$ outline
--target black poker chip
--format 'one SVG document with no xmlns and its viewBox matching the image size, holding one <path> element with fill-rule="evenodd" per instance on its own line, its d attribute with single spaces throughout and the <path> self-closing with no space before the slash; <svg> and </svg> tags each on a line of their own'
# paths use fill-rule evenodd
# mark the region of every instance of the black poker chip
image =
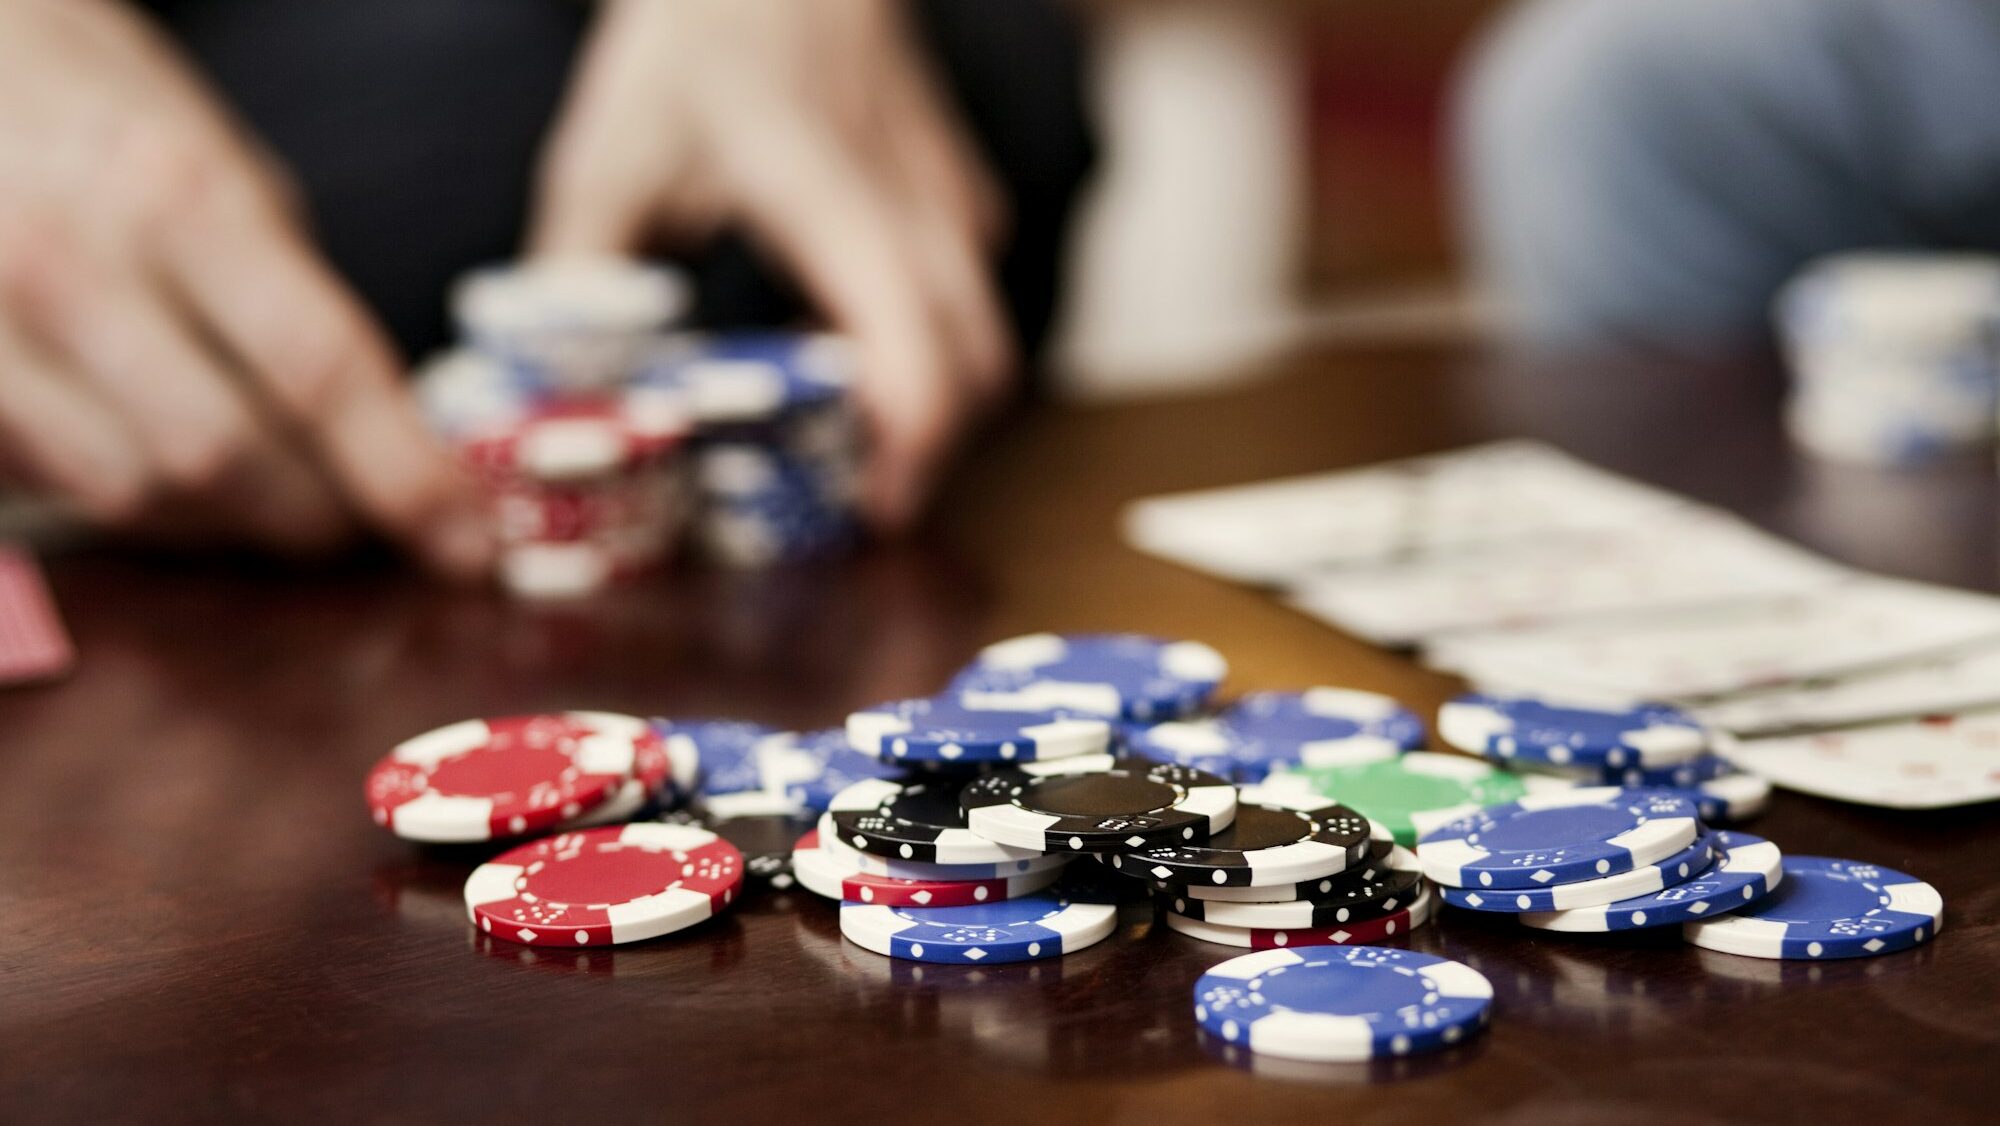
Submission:
<svg viewBox="0 0 2000 1126">
<path fill-rule="evenodd" d="M 939 864 L 999 864 L 1040 856 L 1040 849 L 1029 850 L 994 842 L 969 830 L 958 798 L 963 782 L 947 779 L 901 782 L 884 779 L 869 779 L 848 787 L 834 796 L 828 811 L 843 843 L 865 852 L 900 860 Z"/>
<path fill-rule="evenodd" d="M 1079 757 L 1027 764 L 981 777 L 967 784 L 958 797 L 969 828 L 979 836 L 1005 845 L 1055 853 L 1120 852 L 1172 843 L 1202 843 L 1232 824 L 1237 803 L 1235 786 L 1215 775 L 1184 766 L 1098 756 Z"/>
<path fill-rule="evenodd" d="M 1313 795 L 1292 792 L 1251 789 L 1240 794 L 1234 824 L 1204 842 L 1171 844 L 1140 849 L 1112 858 L 1112 865 L 1127 876 L 1192 884 L 1245 887 L 1277 887 L 1334 876 L 1368 859 L 1371 826 L 1367 817 L 1347 807 Z"/>
</svg>

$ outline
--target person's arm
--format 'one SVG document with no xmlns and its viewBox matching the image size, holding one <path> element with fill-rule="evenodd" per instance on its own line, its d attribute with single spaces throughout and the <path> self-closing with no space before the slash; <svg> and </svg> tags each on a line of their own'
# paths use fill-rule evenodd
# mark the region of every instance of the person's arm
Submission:
<svg viewBox="0 0 2000 1126">
<path fill-rule="evenodd" d="M 107 525 L 129 526 L 170 511 L 222 533 L 296 550 L 323 547 L 342 539 L 357 521 L 399 539 L 440 569 L 459 574 L 482 572 L 489 552 L 484 524 L 447 455 L 427 432 L 398 376 L 396 357 L 367 311 L 316 252 L 279 174 L 149 24 L 115 0 L 0 0 L 0 467 Z"/>
<path fill-rule="evenodd" d="M 529 248 L 536 254 L 638 253 L 671 240 L 698 238 L 724 223 L 739 224 L 800 281 L 826 316 L 858 345 L 863 381 L 858 393 L 876 442 L 864 501 L 877 525 L 897 528 L 917 514 L 935 471 L 963 426 L 1007 389 L 1015 359 L 985 258 L 999 219 L 996 197 L 913 49 L 898 0 L 605 0 L 545 161 Z"/>
</svg>

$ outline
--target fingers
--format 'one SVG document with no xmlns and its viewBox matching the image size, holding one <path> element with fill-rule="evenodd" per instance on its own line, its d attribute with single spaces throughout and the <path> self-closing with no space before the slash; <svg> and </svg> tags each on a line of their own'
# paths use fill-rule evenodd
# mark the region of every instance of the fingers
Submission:
<svg viewBox="0 0 2000 1126">
<path fill-rule="evenodd" d="M 844 147 L 800 117 L 774 109 L 758 116 L 761 128 L 725 152 L 731 182 L 742 186 L 745 217 L 762 240 L 797 273 L 807 290 L 857 347 L 864 379 L 857 391 L 875 443 L 864 489 L 864 505 L 872 521 L 889 530 L 906 526 L 920 510 L 935 472 L 964 420 L 964 406 L 954 389 L 949 350 L 925 296 L 923 275 L 898 231 L 892 196 L 867 174 Z M 814 184 L 813 192 L 793 191 L 795 184 Z"/>
<path fill-rule="evenodd" d="M 484 573 L 493 551 L 484 517 L 450 457 L 425 426 L 412 397 L 400 383 L 393 353 L 366 312 L 268 198 L 218 195 L 198 200 L 160 234 L 157 250 L 162 267 L 198 318 L 224 346 L 263 405 L 289 431 L 299 436 L 349 503 L 368 523 L 415 549 L 433 568 L 467 578 Z"/>
<path fill-rule="evenodd" d="M 80 388 L 58 375 L 46 357 L 0 320 L 0 441 L 7 446 L 10 462 L 46 490 L 69 499 L 88 518 L 101 523 L 123 523 L 135 518 L 147 499 L 149 485 L 146 467 L 120 420 Z"/>
</svg>

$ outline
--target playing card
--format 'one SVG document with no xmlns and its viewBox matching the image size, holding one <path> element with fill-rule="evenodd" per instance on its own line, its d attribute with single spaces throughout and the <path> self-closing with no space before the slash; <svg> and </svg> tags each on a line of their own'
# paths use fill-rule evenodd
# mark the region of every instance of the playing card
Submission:
<svg viewBox="0 0 2000 1126">
<path fill-rule="evenodd" d="M 1940 808 L 2000 799 L 2000 711 L 1981 711 L 1793 736 L 1723 742 L 1717 749 L 1730 760 L 1786 788 L 1848 802 L 1900 809 Z"/>
<path fill-rule="evenodd" d="M 1793 687 L 1723 698 L 1695 708 L 1695 715 L 1709 726 L 1743 735 L 1843 726 L 1889 719 L 1957 712 L 1987 705 L 2000 706 L 2000 646 L 1989 646 L 1850 676 L 1812 680 Z"/>
<path fill-rule="evenodd" d="M 1691 502 L 1591 467 L 1550 447 L 1530 442 L 1503 442 L 1365 468 L 1140 500 L 1125 510 L 1124 537 L 1137 549 L 1237 581 L 1274 585 L 1325 568 L 1423 557 L 1479 545 L 1537 542 L 1557 537 L 1638 526 L 1664 512 L 1692 508 Z"/>
<path fill-rule="evenodd" d="M 0 545 L 0 685 L 49 679 L 67 672 L 73 663 L 75 654 L 39 567 L 31 555 L 14 547 Z"/>
<path fill-rule="evenodd" d="M 1721 514 L 1692 510 L 1663 517 L 1653 525 L 1582 537 L 1546 539 L 1408 562 L 1320 571 L 1296 582 L 1289 600 L 1305 612 L 1379 644 L 1404 645 L 1450 631 L 1523 627 L 1591 614 L 1686 607 L 1787 595 L 1831 584 L 1848 574 L 1844 569 Z"/>
<path fill-rule="evenodd" d="M 1915 583 L 1857 575 L 1809 593 L 1742 605 L 1673 612 L 1604 615 L 1537 629 L 1490 631 L 1442 637 L 1425 649 L 1429 664 L 1480 679 L 1516 683 L 1569 683 L 1644 698 L 1695 699 L 1870 668 L 1941 653 L 2000 636 L 2000 598 Z"/>
</svg>

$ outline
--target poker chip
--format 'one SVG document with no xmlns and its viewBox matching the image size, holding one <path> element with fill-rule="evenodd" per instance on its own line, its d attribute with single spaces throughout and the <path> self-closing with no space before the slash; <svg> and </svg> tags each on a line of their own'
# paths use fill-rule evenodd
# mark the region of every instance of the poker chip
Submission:
<svg viewBox="0 0 2000 1126">
<path fill-rule="evenodd" d="M 690 423 L 678 403 L 668 400 L 628 395 L 606 398 L 565 399 L 558 403 L 540 404 L 509 421 L 468 435 L 460 445 L 460 453 L 475 470 L 497 479 L 520 477 L 539 482 L 574 482 L 601 478 L 659 458 L 675 449 L 687 435 Z"/>
<path fill-rule="evenodd" d="M 733 793 L 763 789 L 763 780 L 757 766 L 754 748 L 761 740 L 778 733 L 772 728 L 748 722 L 718 719 L 655 719 L 650 722 L 666 742 L 675 761 L 677 779 L 692 765 L 695 778 L 684 783 L 685 789 L 705 795 Z"/>
<path fill-rule="evenodd" d="M 1566 766 L 1579 765 L 1621 768 L 1628 766 L 1661 767 L 1691 761 L 1707 751 L 1710 737 L 1700 724 L 1681 710 L 1656 704 L 1616 710 L 1529 698 L 1468 694 L 1444 704 L 1438 715 L 1438 736 L 1451 747 L 1503 761 L 1520 760 Z"/>
<path fill-rule="evenodd" d="M 1634 788 L 1647 787 L 1689 789 L 1734 772 L 1734 768 L 1724 759 L 1712 753 L 1705 753 L 1685 762 L 1659 767 L 1630 766 L 1624 767 L 1605 767 L 1596 772 L 1600 783 Z"/>
<path fill-rule="evenodd" d="M 1768 804 L 1772 787 L 1768 779 L 1749 773 L 1731 773 L 1685 788 L 1665 788 L 1694 803 L 1705 822 L 1737 822 L 1751 818 L 1764 811 Z"/>
<path fill-rule="evenodd" d="M 643 732 L 635 734 L 632 775 L 616 789 L 603 804 L 563 823 L 561 828 L 566 831 L 605 825 L 629 820 L 641 813 L 649 804 L 674 800 L 682 793 L 676 782 L 673 756 L 667 743 L 660 738 L 656 729 L 648 725 Z M 571 713 L 590 716 L 602 729 L 635 722 L 632 718 L 606 713 Z"/>
<path fill-rule="evenodd" d="M 1346 878 L 1357 872 L 1369 872 L 1392 866 L 1421 872 L 1413 853 L 1396 844 L 1388 829 L 1379 822 L 1370 822 L 1369 854 L 1363 866 L 1335 875 L 1291 884 L 1262 887 L 1225 886 L 1208 883 L 1191 884 L 1162 880 L 1150 881 L 1152 891 L 1163 894 L 1219 902 L 1286 902 L 1316 899 L 1331 895 Z M 1104 857 L 1099 856 L 1100 866 L 1104 866 Z"/>
<path fill-rule="evenodd" d="M 680 930 L 705 920 L 729 905 L 743 887 L 744 867 L 740 851 L 711 832 L 691 826 L 644 822 L 557 835 L 514 848 L 474 870 L 464 886 L 470 920 L 483 932 L 517 943 L 545 946 L 601 946 L 639 941 Z"/>
<path fill-rule="evenodd" d="M 1496 913 L 1544 912 L 1586 908 L 1658 892 L 1684 883 L 1711 865 L 1719 848 L 1712 834 L 1707 834 L 1690 846 L 1661 861 L 1600 878 L 1579 880 L 1538 888 L 1493 889 L 1439 886 L 1438 893 L 1445 903 L 1465 909 Z"/>
<path fill-rule="evenodd" d="M 1568 784 L 1551 779 L 1525 778 L 1466 756 L 1425 752 L 1398 753 L 1384 749 L 1342 765 L 1289 768 L 1272 774 L 1264 783 L 1264 788 L 1295 788 L 1336 799 L 1389 828 L 1399 844 L 1413 847 L 1422 831 L 1452 821 L 1488 806 L 1517 800 L 1531 793 L 1570 788 Z"/>
<path fill-rule="evenodd" d="M 1240 781 L 1239 765 L 1247 756 L 1242 753 L 1241 741 L 1235 733 L 1210 718 L 1149 724 L 1125 725 L 1118 745 L 1132 756 L 1150 761 L 1175 764 Z"/>
<path fill-rule="evenodd" d="M 960 803 L 972 832 L 999 843 L 1049 853 L 1126 851 L 1170 843 L 1202 844 L 1232 823 L 1237 808 L 1236 789 L 1221 777 L 1180 766 L 1098 756 L 1025 764 L 977 778 L 960 790 Z"/>
<path fill-rule="evenodd" d="M 782 796 L 803 809 L 814 813 L 825 811 L 838 793 L 863 780 L 896 777 L 899 771 L 851 748 L 844 730 L 835 728 L 800 734 L 780 733 L 761 740 L 754 749 L 764 790 Z"/>
<path fill-rule="evenodd" d="M 841 839 L 839 827 L 830 814 L 822 814 L 815 825 L 821 849 L 838 859 L 840 863 L 873 874 L 902 878 L 953 881 L 988 879 L 1063 869 L 1070 857 L 1057 854 L 1035 854 L 1000 862 L 956 864 L 944 864 L 898 859 L 856 849 Z"/>
<path fill-rule="evenodd" d="M 1693 844 L 1702 831 L 1694 804 L 1667 791 L 1593 787 L 1526 796 L 1512 803 L 1490 807 L 1424 833 L 1417 850 L 1427 878 L 1452 887 L 1531 889 L 1603 877 L 1661 861 Z"/>
<path fill-rule="evenodd" d="M 1046 633 L 1019 637 L 989 646 L 953 682 L 951 691 L 970 707 L 1031 710 L 1064 709 L 1136 720 L 1163 720 L 1189 715 L 1204 706 L 1227 673 L 1227 661 L 1214 649 L 1196 642 L 1170 642 L 1135 634 L 1061 635 Z"/>
<path fill-rule="evenodd" d="M 501 360 L 527 384 L 540 390 L 569 393 L 615 386 L 636 371 L 654 334 L 681 314 L 688 304 L 687 286 L 678 273 L 660 266 L 609 257 L 575 257 L 532 261 L 476 270 L 456 282 L 450 297 L 452 312 L 464 334 L 482 351 Z"/>
<path fill-rule="evenodd" d="M 1420 868 L 1413 854 L 1399 847 L 1383 862 L 1368 864 L 1336 879 L 1323 880 L 1313 894 L 1279 902 L 1218 901 L 1194 897 L 1182 889 L 1159 885 L 1155 901 L 1171 913 L 1226 926 L 1272 929 L 1334 928 L 1389 916 L 1410 907 L 1424 887 Z"/>
<path fill-rule="evenodd" d="M 1866 863 L 1822 857 L 1783 856 L 1781 882 L 1762 899 L 1723 916 L 1684 923 L 1682 933 L 1686 942 L 1710 950 L 1757 958 L 1821 960 L 1864 957 L 1910 949 L 1932 938 L 1941 926 L 1943 902 L 1938 892 L 1930 885 L 1904 873 Z"/>
<path fill-rule="evenodd" d="M 1354 1061 L 1445 1048 L 1482 1029 L 1488 1021 L 1494 989 L 1484 976 L 1462 963 L 1418 952 L 1377 947 L 1274 949 L 1230 959 L 1209 969 L 1194 985 L 1195 1015 L 1202 1029 L 1226 1043 L 1246 1046 L 1254 1052 L 1303 1060 Z"/>
<path fill-rule="evenodd" d="M 852 748 L 887 762 L 934 762 L 953 763 L 1034 761 L 1106 752 L 1111 736 L 1105 719 L 1044 710 L 1021 711 L 968 708 L 953 699 L 942 697 L 899 701 L 855 712 L 847 718 L 846 733 Z"/>
<path fill-rule="evenodd" d="M 1655 892 L 1600 905 L 1566 910 L 1529 912 L 1519 916 L 1522 923 L 1543 930 L 1593 933 L 1649 928 L 1708 918 L 1741 909 L 1760 900 L 1783 881 L 1783 857 L 1776 845 L 1762 838 L 1738 832 L 1720 831 L 1713 834 L 1717 852 L 1714 862 L 1685 881 Z"/>
<path fill-rule="evenodd" d="M 891 906 L 939 907 L 962 906 L 1016 898 L 1039 891 L 1061 879 L 1064 869 L 1059 866 L 1017 875 L 973 880 L 933 880 L 893 877 L 870 873 L 841 862 L 838 855 L 821 848 L 816 828 L 799 839 L 791 857 L 792 869 L 801 885 L 827 899 Z"/>
<path fill-rule="evenodd" d="M 366 782 L 367 800 L 375 820 L 404 839 L 436 843 L 481 841 L 541 832 L 604 805 L 633 775 L 638 746 L 651 736 L 643 721 L 609 714 L 577 712 L 463 721 L 405 740 L 371 770 Z"/>
<path fill-rule="evenodd" d="M 1334 687 L 1317 687 L 1298 692 L 1263 692 L 1246 695 L 1224 711 L 1215 723 L 1235 736 L 1239 782 L 1258 782 L 1276 765 L 1337 765 L 1378 760 L 1385 752 L 1401 752 L 1422 747 L 1426 737 L 1421 719 L 1392 698 L 1375 693 Z"/>
<path fill-rule="evenodd" d="M 853 351 L 842 338 L 826 334 L 751 331 L 709 334 L 679 334 L 657 347 L 637 379 L 644 385 L 669 387 L 683 394 L 697 420 L 705 427 L 720 428 L 765 422 L 788 413 L 835 403 L 844 398 L 852 379 Z"/>
<path fill-rule="evenodd" d="M 1139 878 L 1224 886 L 1271 887 L 1330 877 L 1364 861 L 1370 848 L 1370 821 L 1347 807 L 1311 795 L 1250 789 L 1238 793 L 1233 823 L 1201 842 L 1154 846 L 1112 856 L 1109 861 L 1119 872 Z"/>
<path fill-rule="evenodd" d="M 968 830 L 959 802 L 961 784 L 948 780 L 905 783 L 881 778 L 861 781 L 836 794 L 827 811 L 843 842 L 852 848 L 900 860 L 937 864 L 1002 864 L 1042 857 L 1042 851 L 1016 848 L 992 841 Z"/>
<path fill-rule="evenodd" d="M 1170 930 L 1207 942 L 1262 950 L 1298 947 L 1363 945 L 1377 943 L 1405 935 L 1429 922 L 1433 902 L 1430 891 L 1420 890 L 1407 908 L 1375 918 L 1330 926 L 1276 929 L 1226 925 L 1172 912 L 1160 916 Z"/>
<path fill-rule="evenodd" d="M 1072 902 L 1043 892 L 1009 900 L 954 907 L 915 907 L 845 902 L 839 911 L 842 935 L 862 948 L 891 957 L 933 963 L 980 964 L 1036 960 L 1070 954 L 1101 941 L 1115 931 L 1118 910 L 1114 905 Z"/>
</svg>

